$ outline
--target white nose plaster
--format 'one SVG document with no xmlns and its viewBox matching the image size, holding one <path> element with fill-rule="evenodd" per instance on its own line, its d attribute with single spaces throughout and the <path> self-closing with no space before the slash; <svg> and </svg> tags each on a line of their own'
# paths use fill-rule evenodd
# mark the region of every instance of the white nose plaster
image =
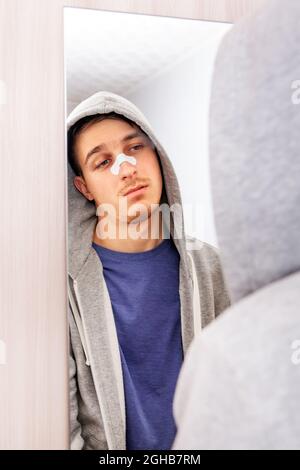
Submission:
<svg viewBox="0 0 300 470">
<path fill-rule="evenodd" d="M 122 153 L 118 155 L 115 161 L 110 170 L 112 174 L 117 175 L 119 174 L 120 169 L 120 165 L 126 161 L 134 165 L 136 165 L 136 161 L 135 157 L 128 156 L 123 153 Z"/>
</svg>

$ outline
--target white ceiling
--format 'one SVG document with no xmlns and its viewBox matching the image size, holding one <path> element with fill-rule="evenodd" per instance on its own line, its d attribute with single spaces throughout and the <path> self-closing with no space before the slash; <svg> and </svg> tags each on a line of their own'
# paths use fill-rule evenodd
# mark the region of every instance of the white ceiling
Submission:
<svg viewBox="0 0 300 470">
<path fill-rule="evenodd" d="M 65 35 L 65 68 L 67 91 L 67 101 L 68 113 L 81 101 L 97 91 L 105 90 L 126 96 L 149 80 L 162 73 L 202 47 L 205 42 L 218 35 L 224 34 L 224 30 L 229 29 L 232 25 L 222 23 L 154 16 L 138 14 L 120 13 L 98 10 L 64 7 Z"/>
</svg>

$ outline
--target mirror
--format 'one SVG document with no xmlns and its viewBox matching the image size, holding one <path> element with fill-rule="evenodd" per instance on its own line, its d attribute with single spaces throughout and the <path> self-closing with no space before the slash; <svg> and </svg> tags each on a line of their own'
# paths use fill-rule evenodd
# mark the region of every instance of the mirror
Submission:
<svg viewBox="0 0 300 470">
<path fill-rule="evenodd" d="M 99 121 L 77 133 L 76 142 L 72 151 L 79 164 L 85 171 L 85 180 L 69 173 L 69 288 L 71 344 L 70 348 L 71 448 L 102 449 L 170 449 L 176 431 L 172 415 L 172 403 L 176 382 L 183 358 L 195 331 L 218 314 L 214 309 L 213 296 L 205 292 L 200 300 L 198 283 L 210 277 L 211 247 L 191 257 L 180 241 L 176 241 L 176 252 L 167 244 L 152 245 L 136 242 L 137 251 L 130 243 L 120 250 L 120 243 L 105 245 L 92 229 L 95 206 L 111 201 L 123 182 L 132 181 L 134 174 L 144 185 L 121 193 L 121 199 L 136 203 L 159 196 L 158 201 L 177 203 L 181 197 L 186 233 L 213 246 L 217 244 L 213 222 L 208 167 L 208 119 L 210 90 L 214 60 L 221 40 L 232 24 L 74 8 L 64 8 L 66 108 L 68 116 L 68 129 L 91 114 L 95 102 L 91 97 L 98 92 L 109 92 L 101 105 L 102 113 L 111 112 L 116 94 L 118 115 L 125 110 L 129 119 L 134 115 L 143 132 L 130 137 L 128 131 L 133 132 L 130 123 L 112 119 Z M 218 304 L 226 306 L 226 292 L 221 289 L 219 295 L 224 297 Z M 122 136 L 128 140 L 121 144 L 116 136 Z M 91 233 L 95 250 L 90 247 Z M 78 216 L 79 211 L 85 214 L 84 219 Z M 200 313 L 202 303 L 207 311 Z M 68 152 L 72 146 L 68 140 Z"/>
<path fill-rule="evenodd" d="M 139 107 L 148 119 L 171 158 L 179 181 L 185 216 L 186 229 L 189 234 L 209 243 L 217 244 L 213 222 L 209 185 L 207 136 L 208 130 L 208 110 L 213 64 L 218 47 L 225 33 L 231 29 L 232 24 L 226 23 L 193 20 L 138 14 L 120 13 L 77 8 L 64 8 L 65 34 L 65 66 L 67 110 L 67 115 L 83 100 L 97 91 L 107 90 L 127 98 Z"/>
</svg>

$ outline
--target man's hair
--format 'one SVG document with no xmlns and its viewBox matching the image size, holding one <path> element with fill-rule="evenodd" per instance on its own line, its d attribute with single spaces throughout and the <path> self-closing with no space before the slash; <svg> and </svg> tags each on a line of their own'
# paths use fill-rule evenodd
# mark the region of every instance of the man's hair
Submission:
<svg viewBox="0 0 300 470">
<path fill-rule="evenodd" d="M 113 112 L 109 112 L 111 113 L 106 113 L 86 116 L 82 118 L 75 123 L 71 126 L 68 132 L 68 161 L 76 176 L 83 176 L 82 172 L 75 149 L 76 138 L 82 131 L 86 129 L 93 124 L 102 121 L 106 119 L 112 119 L 121 120 L 126 122 L 133 127 L 137 127 L 142 133 L 146 135 L 138 125 L 134 122 L 128 118 L 120 114 Z"/>
</svg>

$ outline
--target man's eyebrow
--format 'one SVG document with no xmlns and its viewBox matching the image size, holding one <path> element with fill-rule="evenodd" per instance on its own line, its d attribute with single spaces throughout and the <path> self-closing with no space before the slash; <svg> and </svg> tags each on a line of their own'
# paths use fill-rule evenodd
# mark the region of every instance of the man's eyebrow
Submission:
<svg viewBox="0 0 300 470">
<path fill-rule="evenodd" d="M 133 132 L 124 136 L 120 141 L 122 143 L 132 139 L 136 137 L 143 137 L 147 138 L 147 136 L 143 133 L 140 131 L 137 131 Z M 105 144 L 99 144 L 88 152 L 85 160 L 85 164 L 86 166 L 89 159 L 92 155 L 101 151 L 105 146 Z"/>
</svg>

